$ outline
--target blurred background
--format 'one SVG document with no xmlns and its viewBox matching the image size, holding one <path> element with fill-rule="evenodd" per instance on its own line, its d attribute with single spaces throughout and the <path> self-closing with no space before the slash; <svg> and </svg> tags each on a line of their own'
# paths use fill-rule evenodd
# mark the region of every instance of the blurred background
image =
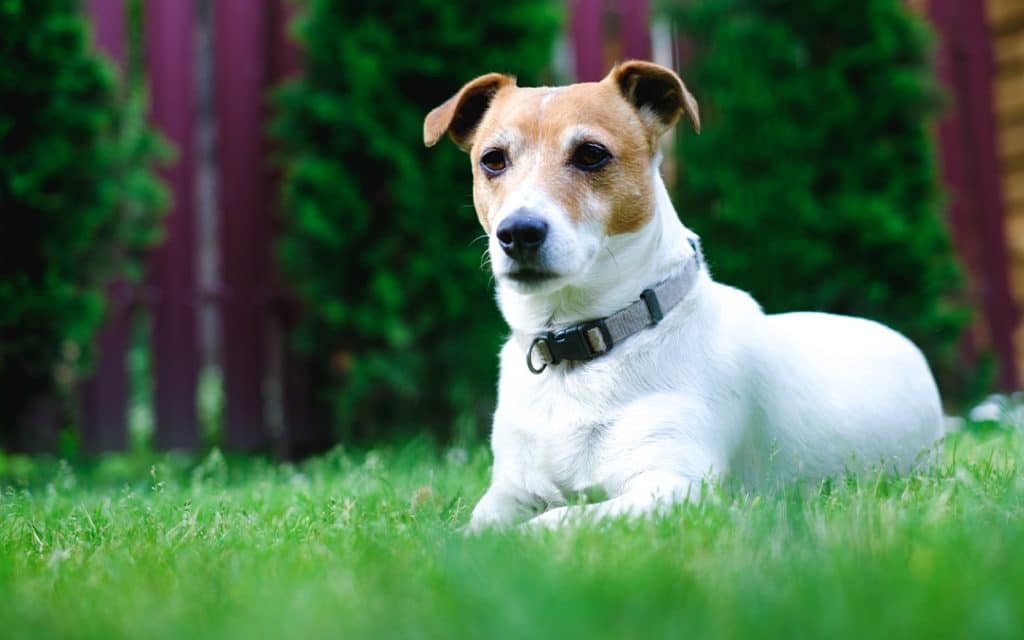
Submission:
<svg viewBox="0 0 1024 640">
<path fill-rule="evenodd" d="M 337 0 L 2 0 L 0 18 L 0 449 L 10 452 L 53 452 L 71 456 L 130 450 L 210 448 L 301 457 L 331 448 L 426 434 L 440 442 L 477 442 L 486 437 L 495 399 L 496 353 L 507 331 L 495 307 L 472 203 L 470 163 L 452 144 L 423 149 L 422 117 L 474 76 L 491 71 L 513 73 L 523 85 L 599 80 L 617 60 L 650 59 L 678 70 L 701 105 L 702 134 L 679 129 L 666 141 L 663 171 L 684 222 L 700 234 L 715 278 L 750 291 L 768 311 L 812 309 L 867 316 L 901 329 L 925 350 L 952 414 L 991 392 L 1017 390 L 1024 356 L 1019 307 L 1024 297 L 1024 4 L 1018 0 L 503 0 L 396 0 L 382 4 Z"/>
</svg>

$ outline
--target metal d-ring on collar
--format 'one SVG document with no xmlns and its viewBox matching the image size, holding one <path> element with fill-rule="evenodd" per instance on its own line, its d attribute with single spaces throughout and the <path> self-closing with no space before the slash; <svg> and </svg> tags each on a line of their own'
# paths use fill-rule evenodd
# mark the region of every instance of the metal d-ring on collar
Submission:
<svg viewBox="0 0 1024 640">
<path fill-rule="evenodd" d="M 588 321 L 559 330 L 542 333 L 533 338 L 527 351 L 526 362 L 529 371 L 539 375 L 550 365 L 556 365 L 563 361 L 588 361 L 607 353 L 614 345 L 648 327 L 658 324 L 666 313 L 672 310 L 692 289 L 704 258 L 696 239 L 690 237 L 689 241 L 695 253 L 680 274 L 643 291 L 638 300 L 629 306 L 605 318 Z M 535 356 L 539 357 L 541 364 L 535 366 Z"/>
<path fill-rule="evenodd" d="M 547 358 L 541 353 L 542 363 L 540 367 L 536 368 L 533 363 L 533 352 L 540 344 L 542 349 L 547 349 L 546 343 L 544 337 L 538 336 L 533 339 L 527 352 L 526 361 L 529 371 L 534 374 L 540 374 L 548 367 L 548 360 L 551 356 L 549 351 Z"/>
<path fill-rule="evenodd" d="M 535 337 L 531 343 L 527 356 L 527 366 L 532 373 L 539 374 L 550 364 L 557 364 L 563 361 L 584 361 L 592 359 L 608 351 L 614 343 L 611 333 L 604 319 L 599 319 L 552 332 L 547 332 Z M 536 350 L 543 363 L 539 368 L 534 366 L 533 355 Z"/>
</svg>

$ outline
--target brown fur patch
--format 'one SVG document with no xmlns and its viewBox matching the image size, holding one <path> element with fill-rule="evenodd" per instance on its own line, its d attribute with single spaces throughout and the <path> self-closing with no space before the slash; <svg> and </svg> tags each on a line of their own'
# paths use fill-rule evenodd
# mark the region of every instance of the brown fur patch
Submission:
<svg viewBox="0 0 1024 640">
<path fill-rule="evenodd" d="M 530 183 L 540 188 L 562 205 L 575 222 L 600 216 L 609 235 L 637 231 L 651 219 L 655 207 L 650 170 L 658 139 L 614 83 L 608 80 L 597 83 L 583 83 L 555 89 L 506 87 L 497 92 L 474 135 L 470 150 L 474 175 L 474 201 L 482 225 L 489 234 L 492 214 L 499 210 L 506 197 Z M 592 172 L 581 171 L 570 161 L 576 148 L 584 142 L 594 142 L 606 147 L 613 157 L 604 167 Z M 506 150 L 509 168 L 499 177 L 488 177 L 479 166 L 480 155 L 493 148 Z"/>
</svg>

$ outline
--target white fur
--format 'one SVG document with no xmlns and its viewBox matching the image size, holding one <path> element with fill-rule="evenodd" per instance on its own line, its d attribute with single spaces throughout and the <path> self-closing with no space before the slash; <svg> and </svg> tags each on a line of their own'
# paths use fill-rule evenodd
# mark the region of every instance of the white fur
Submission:
<svg viewBox="0 0 1024 640">
<path fill-rule="evenodd" d="M 572 259 L 571 272 L 555 286 L 530 290 L 500 277 L 503 263 L 496 259 L 499 304 L 514 333 L 502 350 L 499 395 L 492 436 L 494 459 L 492 484 L 472 513 L 471 529 L 520 523 L 555 525 L 575 515 L 641 515 L 696 494 L 704 481 L 730 478 L 754 490 L 797 479 L 813 480 L 858 469 L 882 467 L 904 473 L 935 447 L 943 432 L 943 418 L 937 388 L 921 352 L 903 336 L 873 321 L 819 313 L 764 314 L 749 294 L 713 281 L 707 269 L 702 270 L 690 295 L 658 324 L 622 342 L 606 355 L 583 365 L 557 365 L 536 376 L 527 371 L 525 347 L 536 332 L 614 313 L 637 299 L 642 290 L 677 272 L 693 254 L 686 238 L 694 235 L 681 224 L 659 175 L 655 158 L 650 173 L 656 192 L 655 218 L 636 233 L 605 238 L 585 225 L 574 230 L 534 183 L 514 206 L 539 207 L 552 223 L 552 244 Z M 584 505 L 566 506 L 586 498 L 604 500 Z"/>
</svg>

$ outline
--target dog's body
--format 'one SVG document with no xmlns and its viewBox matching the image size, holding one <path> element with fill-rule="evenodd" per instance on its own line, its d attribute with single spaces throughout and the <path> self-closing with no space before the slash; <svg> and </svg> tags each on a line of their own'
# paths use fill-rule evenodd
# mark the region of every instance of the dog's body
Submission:
<svg viewBox="0 0 1024 640">
<path fill-rule="evenodd" d="M 937 389 L 923 356 L 907 338 L 867 320 L 816 313 L 764 315 L 750 295 L 713 281 L 702 263 L 685 297 L 656 324 L 629 337 L 593 361 L 552 363 L 536 375 L 526 363 L 535 336 L 556 328 L 608 316 L 632 304 L 643 290 L 675 277 L 701 258 L 675 211 L 658 172 L 657 140 L 686 110 L 699 128 L 696 105 L 674 73 L 647 63 L 629 63 L 616 68 L 605 81 L 556 89 L 519 89 L 510 78 L 493 74 L 476 79 L 426 118 L 425 141 L 433 145 L 446 131 L 475 158 L 474 200 L 489 238 L 500 308 L 514 332 L 501 353 L 501 376 L 492 439 L 495 461 L 491 486 L 472 514 L 471 528 L 529 521 L 539 524 L 560 523 L 573 514 L 642 514 L 697 494 L 703 481 L 726 477 L 754 489 L 794 479 L 814 479 L 868 467 L 907 471 L 942 438 L 943 418 Z M 568 507 L 582 497 L 596 502 Z"/>
</svg>

